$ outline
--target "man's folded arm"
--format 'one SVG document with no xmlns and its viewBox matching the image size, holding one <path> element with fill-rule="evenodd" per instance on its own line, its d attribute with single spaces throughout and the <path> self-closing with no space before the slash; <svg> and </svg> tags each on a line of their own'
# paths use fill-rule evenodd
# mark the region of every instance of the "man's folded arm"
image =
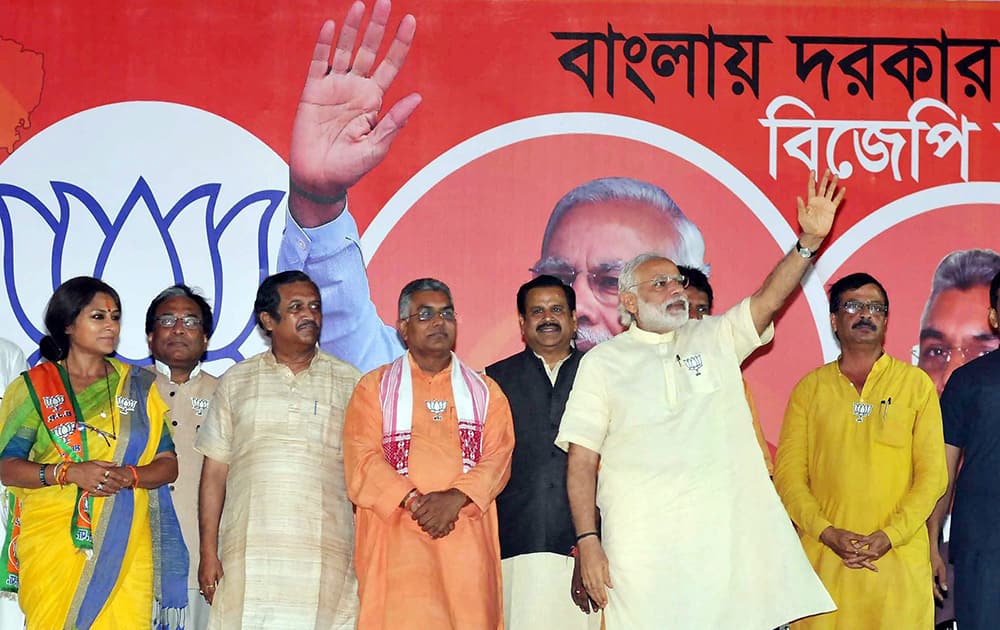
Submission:
<svg viewBox="0 0 1000 630">
<path fill-rule="evenodd" d="M 358 507 L 373 510 L 381 519 L 388 519 L 397 509 L 404 498 L 414 487 L 408 478 L 399 474 L 385 459 L 382 447 L 382 414 L 378 396 L 378 381 L 375 374 L 369 374 L 360 381 L 346 409 L 343 440 L 345 475 L 349 498 Z"/>
<path fill-rule="evenodd" d="M 776 457 L 774 484 L 792 521 L 807 534 L 818 541 L 824 529 L 833 525 L 824 514 L 809 485 L 810 476 L 808 466 L 808 430 L 807 405 L 815 393 L 815 388 L 811 377 L 807 377 L 796 386 L 791 395 L 782 426 Z"/>
<path fill-rule="evenodd" d="M 485 511 L 506 485 L 510 476 L 511 459 L 514 446 L 514 436 L 512 416 L 508 402 L 498 385 L 487 377 L 490 397 L 482 443 L 482 453 L 477 465 L 459 477 L 452 487 L 464 493 L 481 512 Z"/>
</svg>

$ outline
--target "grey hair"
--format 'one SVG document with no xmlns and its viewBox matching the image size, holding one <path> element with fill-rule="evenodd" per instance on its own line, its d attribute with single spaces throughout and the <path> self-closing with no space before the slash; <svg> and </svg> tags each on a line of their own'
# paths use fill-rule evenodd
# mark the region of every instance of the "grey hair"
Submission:
<svg viewBox="0 0 1000 630">
<path fill-rule="evenodd" d="M 619 318 L 620 323 L 627 328 L 635 320 L 634 315 L 625 308 L 621 301 L 621 295 L 628 292 L 633 292 L 633 288 L 635 284 L 635 270 L 644 263 L 651 260 L 664 260 L 673 261 L 657 253 L 648 252 L 639 255 L 627 262 L 623 267 L 619 276 L 619 302 L 618 306 Z"/>
<path fill-rule="evenodd" d="M 938 265 L 933 276 L 930 295 L 926 303 L 921 319 L 921 326 L 926 319 L 932 306 L 939 295 L 943 292 L 950 289 L 966 290 L 980 286 L 989 287 L 994 277 L 1000 270 L 1000 254 L 990 249 L 969 249 L 954 251 L 944 257 Z"/>
<path fill-rule="evenodd" d="M 398 302 L 398 308 L 400 320 L 404 319 L 410 315 L 409 311 L 412 299 L 412 295 L 417 292 L 426 291 L 431 291 L 444 293 L 447 297 L 449 302 L 453 302 L 451 293 L 449 287 L 441 281 L 433 278 L 421 278 L 412 281 L 405 285 L 400 294 Z"/>
<path fill-rule="evenodd" d="M 147 335 L 153 332 L 155 325 L 155 313 L 160 304 L 174 297 L 184 297 L 194 302 L 201 312 L 201 323 L 202 329 L 206 336 L 210 338 L 214 329 L 214 321 L 211 308 L 199 291 L 184 284 L 176 284 L 160 292 L 152 301 L 148 307 L 146 314 L 145 327 Z"/>
<path fill-rule="evenodd" d="M 697 268 L 709 276 L 710 266 L 704 262 L 705 250 L 704 239 L 699 229 L 683 212 L 666 191 L 654 184 L 626 177 L 605 177 L 586 182 L 569 191 L 558 201 L 549 218 L 543 237 L 542 252 L 546 252 L 559 222 L 567 212 L 579 205 L 613 201 L 637 202 L 651 207 L 661 212 L 678 233 L 679 240 L 676 252 L 660 252 L 660 256 L 669 256 L 676 264 Z"/>
</svg>

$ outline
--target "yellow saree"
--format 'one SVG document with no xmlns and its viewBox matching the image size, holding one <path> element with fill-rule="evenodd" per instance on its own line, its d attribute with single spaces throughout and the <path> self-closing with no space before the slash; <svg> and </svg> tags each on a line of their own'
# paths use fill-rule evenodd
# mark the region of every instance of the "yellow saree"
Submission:
<svg viewBox="0 0 1000 630">
<path fill-rule="evenodd" d="M 154 602 L 154 527 L 159 534 L 159 523 L 151 528 L 151 499 L 157 515 L 162 502 L 157 490 L 123 490 L 113 497 L 91 497 L 90 519 L 93 535 L 93 551 L 79 549 L 70 533 L 78 495 L 76 486 L 69 484 L 35 489 L 9 488 L 20 501 L 20 532 L 15 549 L 19 566 L 19 599 L 29 630 L 58 628 L 109 629 L 150 627 Z M 166 423 L 168 410 L 149 379 L 141 380 L 139 372 L 146 372 L 111 359 L 115 371 L 74 396 L 82 421 L 91 428 L 83 428 L 86 460 L 96 459 L 143 466 L 151 462 L 158 452 L 173 449 Z M 25 377 L 9 386 L 0 409 L 0 457 L 16 456 L 41 464 L 63 461 L 52 435 L 43 422 Z"/>
</svg>

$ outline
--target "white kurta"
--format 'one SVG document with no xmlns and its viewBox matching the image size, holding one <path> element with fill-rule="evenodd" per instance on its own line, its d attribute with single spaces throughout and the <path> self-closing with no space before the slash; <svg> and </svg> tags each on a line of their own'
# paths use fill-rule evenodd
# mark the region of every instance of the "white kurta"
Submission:
<svg viewBox="0 0 1000 630">
<path fill-rule="evenodd" d="M 569 556 L 545 552 L 538 552 L 511 557 L 502 560 L 504 607 L 504 623 L 506 630 L 600 630 L 603 616 L 599 611 L 586 614 L 579 609 L 571 599 L 570 593 L 575 559 Z"/>
<path fill-rule="evenodd" d="M 357 612 L 357 587 L 353 564 L 353 515 L 345 484 L 342 445 L 343 417 L 349 397 L 361 375 L 354 367 L 320 351 L 306 370 L 293 375 L 286 365 L 277 364 L 269 351 L 232 366 L 220 380 L 207 418 L 200 430 L 194 448 L 204 456 L 229 465 L 225 502 L 220 527 L 220 555 L 224 573 L 212 606 L 209 629 L 267 628 L 271 630 L 290 630 L 355 628 Z"/>
<path fill-rule="evenodd" d="M 730 628 L 769 630 L 794 619 L 835 609 L 834 605 L 805 556 L 790 521 L 770 481 L 756 441 L 744 393 L 740 364 L 754 349 L 771 340 L 773 328 L 757 336 L 747 299 L 720 316 L 690 322 L 677 331 L 658 335 L 634 327 L 593 349 L 582 359 L 556 442 L 564 450 L 572 442 L 601 454 L 597 497 L 602 519 L 602 543 L 609 559 L 612 585 L 605 617 L 608 630 L 660 628 Z"/>
</svg>

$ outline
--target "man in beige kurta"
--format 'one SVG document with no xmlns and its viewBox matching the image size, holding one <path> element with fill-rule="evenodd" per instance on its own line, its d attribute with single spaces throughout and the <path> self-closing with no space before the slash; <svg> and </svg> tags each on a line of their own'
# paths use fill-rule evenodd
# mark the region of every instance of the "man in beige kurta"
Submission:
<svg viewBox="0 0 1000 630">
<path fill-rule="evenodd" d="M 232 366 L 221 379 L 207 419 L 200 431 L 194 448 L 205 456 L 200 492 L 201 560 L 199 579 L 202 590 L 211 595 L 212 611 L 209 628 L 327 629 L 355 628 L 357 605 L 356 581 L 352 563 L 353 541 L 353 511 L 345 487 L 341 439 L 344 411 L 360 373 L 353 367 L 316 348 L 321 320 L 319 293 L 302 272 L 284 272 L 266 279 L 258 293 L 258 321 L 272 338 L 272 349 Z M 281 301 L 270 310 L 264 295 L 277 289 Z"/>
<path fill-rule="evenodd" d="M 201 362 L 213 330 L 213 315 L 205 299 L 184 284 L 178 284 L 165 289 L 153 299 L 146 312 L 146 333 L 156 375 L 156 387 L 171 411 L 170 428 L 178 459 L 178 477 L 170 488 L 183 535 L 191 560 L 189 569 L 187 623 L 185 627 L 191 630 L 203 630 L 207 625 L 210 610 L 205 600 L 198 592 L 198 545 L 199 537 L 197 516 L 199 479 L 202 465 L 202 456 L 194 450 L 194 441 L 205 418 L 219 379 L 202 370 Z"/>
</svg>

